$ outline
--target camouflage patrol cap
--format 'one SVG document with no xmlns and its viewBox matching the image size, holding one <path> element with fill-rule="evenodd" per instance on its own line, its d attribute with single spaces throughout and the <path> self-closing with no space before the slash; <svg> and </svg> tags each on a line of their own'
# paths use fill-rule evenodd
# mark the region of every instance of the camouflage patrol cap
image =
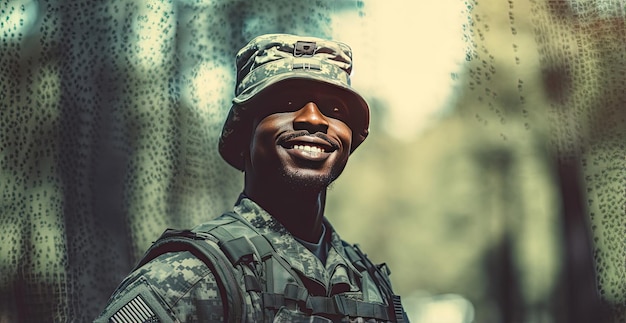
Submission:
<svg viewBox="0 0 626 323">
<path fill-rule="evenodd" d="M 346 102 L 350 117 L 346 122 L 352 131 L 351 153 L 365 140 L 369 132 L 369 107 L 363 97 L 353 90 L 350 84 L 350 76 L 352 69 L 352 49 L 344 43 L 312 37 L 304 37 L 286 34 L 270 34 L 256 37 L 238 52 L 236 59 L 237 81 L 233 103 L 223 128 L 219 143 L 219 151 L 224 160 L 237 169 L 243 170 L 244 166 L 243 153 L 248 147 L 251 134 L 251 123 L 254 117 L 269 112 L 262 108 L 272 101 L 279 99 L 290 87 L 297 86 L 304 88 L 312 83 L 326 91 L 337 94 Z"/>
</svg>

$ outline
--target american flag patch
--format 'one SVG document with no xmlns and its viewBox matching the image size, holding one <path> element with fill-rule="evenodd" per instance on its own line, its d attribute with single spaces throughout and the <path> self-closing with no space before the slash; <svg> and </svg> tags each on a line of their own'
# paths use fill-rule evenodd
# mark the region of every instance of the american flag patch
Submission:
<svg viewBox="0 0 626 323">
<path fill-rule="evenodd" d="M 138 295 L 135 297 L 124 306 L 118 310 L 115 314 L 111 316 L 109 321 L 114 323 L 143 322 L 160 322 L 157 316 L 140 295 Z"/>
</svg>

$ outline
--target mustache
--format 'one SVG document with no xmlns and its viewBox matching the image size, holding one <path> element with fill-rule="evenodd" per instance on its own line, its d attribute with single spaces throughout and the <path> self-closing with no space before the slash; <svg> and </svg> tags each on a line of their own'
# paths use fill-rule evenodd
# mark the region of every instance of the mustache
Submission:
<svg viewBox="0 0 626 323">
<path fill-rule="evenodd" d="M 305 130 L 299 130 L 301 131 L 296 131 L 288 133 L 282 136 L 281 136 L 280 140 L 281 142 L 285 142 L 290 140 L 296 138 L 304 136 L 311 136 L 319 138 L 325 141 L 332 147 L 335 149 L 339 148 L 338 144 L 333 141 L 330 137 L 325 134 L 321 132 L 310 133 L 309 131 Z"/>
</svg>

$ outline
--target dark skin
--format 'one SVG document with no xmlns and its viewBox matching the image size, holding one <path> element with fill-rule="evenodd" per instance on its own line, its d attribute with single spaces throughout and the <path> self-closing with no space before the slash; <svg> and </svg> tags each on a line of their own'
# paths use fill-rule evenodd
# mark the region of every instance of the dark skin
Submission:
<svg viewBox="0 0 626 323">
<path fill-rule="evenodd" d="M 352 130 L 343 120 L 347 119 L 347 108 L 339 96 L 328 95 L 314 88 L 289 91 L 289 98 L 284 102 L 278 102 L 270 109 L 277 112 L 254 119 L 250 149 L 245 155 L 245 180 L 244 193 L 280 222 L 294 236 L 309 242 L 318 242 L 321 236 L 327 188 L 342 172 L 348 160 L 352 138 Z"/>
</svg>

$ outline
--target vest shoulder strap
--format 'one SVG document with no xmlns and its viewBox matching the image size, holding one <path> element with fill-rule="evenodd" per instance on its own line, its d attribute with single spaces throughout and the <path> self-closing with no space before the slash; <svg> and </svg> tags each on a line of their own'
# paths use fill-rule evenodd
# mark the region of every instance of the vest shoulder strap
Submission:
<svg viewBox="0 0 626 323">
<path fill-rule="evenodd" d="M 208 235 L 195 232 L 188 230 L 181 230 L 167 229 L 161 236 L 148 250 L 144 256 L 135 267 L 135 270 L 139 268 L 160 255 L 170 252 L 177 252 L 186 251 L 190 252 L 199 259 L 204 262 L 215 275 L 219 290 L 223 300 L 225 320 L 228 322 L 241 322 L 244 311 L 244 297 L 239 287 L 237 275 L 231 262 L 228 258 L 219 248 L 217 239 Z"/>
<path fill-rule="evenodd" d="M 245 312 L 244 305 L 244 296 L 239 284 L 240 275 L 235 266 L 249 264 L 256 260 L 260 262 L 273 254 L 274 250 L 267 240 L 243 222 L 233 212 L 227 212 L 215 220 L 199 225 L 191 230 L 185 230 L 167 229 L 153 244 L 135 267 L 135 270 L 162 254 L 172 252 L 188 251 L 205 263 L 215 275 L 223 300 L 224 312 L 227 316 L 226 321 L 231 322 L 241 322 Z M 263 288 L 255 276 L 245 275 L 243 279 L 246 292 L 253 291 L 261 292 Z"/>
</svg>

